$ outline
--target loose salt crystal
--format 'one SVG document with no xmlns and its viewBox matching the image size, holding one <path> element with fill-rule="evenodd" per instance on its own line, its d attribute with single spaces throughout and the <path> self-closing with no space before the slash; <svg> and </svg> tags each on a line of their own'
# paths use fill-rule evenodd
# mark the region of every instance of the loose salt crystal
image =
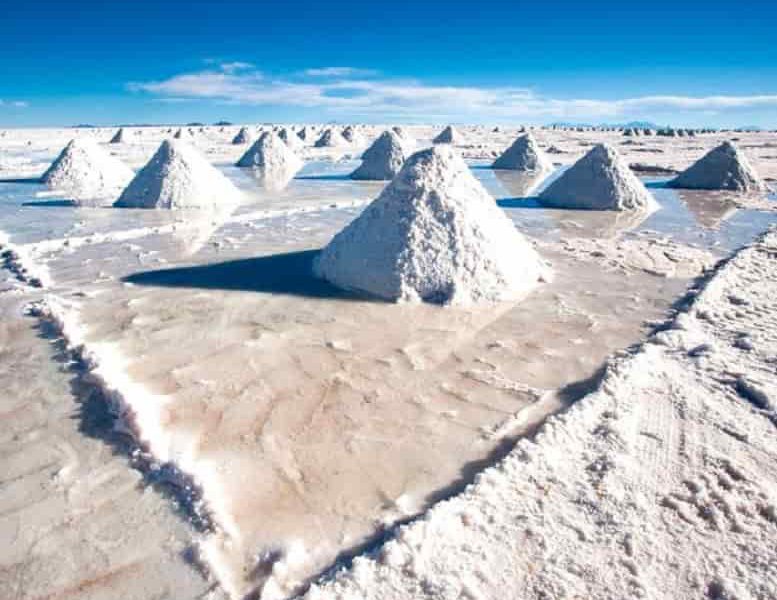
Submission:
<svg viewBox="0 0 777 600">
<path fill-rule="evenodd" d="M 709 152 L 670 182 L 669 187 L 680 188 L 716 190 L 728 190 L 745 192 L 762 191 L 767 189 L 765 184 L 760 178 L 743 153 L 731 142 L 726 141 Z"/>
<path fill-rule="evenodd" d="M 349 176 L 353 179 L 362 180 L 390 180 L 398 173 L 404 163 L 405 157 L 402 141 L 397 133 L 393 131 L 384 131 L 362 155 L 362 164 Z"/>
<path fill-rule="evenodd" d="M 537 172 L 550 171 L 554 168 L 551 162 L 539 147 L 535 139 L 529 132 L 518 137 L 510 147 L 493 163 L 492 168 L 525 172 Z"/>
<path fill-rule="evenodd" d="M 620 158 L 614 148 L 606 144 L 600 144 L 591 149 L 588 153 L 576 162 L 542 192 L 539 197 L 544 204 L 558 208 L 604 210 L 633 210 L 652 211 L 658 208 L 658 204 L 647 189 Z"/>
<path fill-rule="evenodd" d="M 196 150 L 184 142 L 169 140 L 165 140 L 151 159 L 137 174 L 124 190 L 114 206 L 128 208 L 166 208 L 170 209 L 191 208 L 221 208 L 238 202 L 242 196 L 241 192 L 217 169 L 212 165 Z"/>
<path fill-rule="evenodd" d="M 358 290 L 391 300 L 461 303 L 515 299 L 536 285 L 547 273 L 548 269 L 531 245 L 518 231 L 484 188 L 473 176 L 464 162 L 450 147 L 438 146 L 417 153 L 409 158 L 399 173 L 377 198 L 358 217 L 336 236 L 314 261 L 314 273 L 342 288 Z"/>
<path fill-rule="evenodd" d="M 82 204 L 89 200 L 112 198 L 133 178 L 133 171 L 119 160 L 109 154 L 92 140 L 76 139 L 70 141 L 41 178 L 41 182 L 53 189 L 65 192 L 78 203 Z"/>
</svg>

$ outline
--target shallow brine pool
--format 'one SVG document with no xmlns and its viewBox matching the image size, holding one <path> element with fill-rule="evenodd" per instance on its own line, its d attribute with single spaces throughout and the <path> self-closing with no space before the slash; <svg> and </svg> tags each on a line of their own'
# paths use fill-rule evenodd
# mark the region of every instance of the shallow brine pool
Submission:
<svg viewBox="0 0 777 600">
<path fill-rule="evenodd" d="M 532 197 L 544 183 L 473 164 L 473 171 L 512 220 L 552 264 L 556 277 L 517 302 L 477 307 L 391 304 L 342 292 L 312 277 L 310 267 L 315 252 L 380 192 L 384 184 L 352 182 L 345 177 L 358 162 L 315 160 L 283 188 L 225 164 L 220 167 L 249 197 L 246 204 L 226 214 L 71 207 L 36 184 L 0 183 L 0 228 L 50 274 L 51 284 L 44 290 L 78 326 L 84 342 L 134 410 L 131 423 L 157 458 L 177 464 L 198 484 L 215 528 L 202 536 L 199 556 L 227 590 L 238 596 L 267 585 L 282 595 L 291 593 L 346 555 L 375 542 L 388 528 L 458 490 L 544 418 L 592 389 L 608 355 L 637 343 L 650 325 L 665 318 L 672 304 L 701 270 L 756 236 L 773 221 L 773 214 L 741 209 L 724 194 L 673 191 L 649 182 L 662 209 L 645 217 L 541 208 Z"/>
</svg>

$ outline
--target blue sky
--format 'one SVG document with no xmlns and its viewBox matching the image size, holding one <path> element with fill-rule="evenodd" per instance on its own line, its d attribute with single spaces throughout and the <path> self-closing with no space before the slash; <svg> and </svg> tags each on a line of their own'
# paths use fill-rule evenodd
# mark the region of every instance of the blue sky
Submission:
<svg viewBox="0 0 777 600">
<path fill-rule="evenodd" d="M 597 123 L 647 119 L 671 124 L 777 127 L 777 45 L 773 42 L 777 3 L 770 1 L 733 2 L 678 0 L 572 2 L 504 1 L 331 2 L 273 1 L 170 2 L 141 0 L 114 3 L 82 0 L 25 2 L 4 0 L 0 25 L 0 125 L 7 126 L 215 121 L 310 121 L 544 123 L 561 120 Z"/>
</svg>

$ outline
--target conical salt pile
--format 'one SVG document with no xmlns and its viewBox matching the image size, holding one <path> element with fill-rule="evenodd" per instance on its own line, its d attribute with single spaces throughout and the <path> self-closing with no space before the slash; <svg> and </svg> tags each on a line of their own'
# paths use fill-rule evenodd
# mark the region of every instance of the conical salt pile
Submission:
<svg viewBox="0 0 777 600">
<path fill-rule="evenodd" d="M 393 128 L 392 126 L 392 131 L 396 133 L 401 139 L 410 139 L 410 136 L 406 130 L 400 126 L 394 126 Z"/>
<path fill-rule="evenodd" d="M 400 137 L 393 131 L 384 131 L 362 155 L 362 164 L 349 176 L 353 179 L 362 180 L 390 180 L 400 171 L 405 159 L 405 154 Z"/>
<path fill-rule="evenodd" d="M 534 172 L 534 173 L 551 171 L 554 168 L 551 162 L 540 148 L 535 139 L 529 132 L 519 136 L 509 148 L 493 163 L 492 168 L 525 172 Z"/>
<path fill-rule="evenodd" d="M 173 136 L 174 139 L 181 139 L 185 136 L 189 137 L 190 136 L 181 129 L 178 129 Z"/>
<path fill-rule="evenodd" d="M 124 190 L 114 206 L 129 208 L 219 208 L 238 202 L 241 198 L 241 193 L 223 174 L 212 165 L 196 150 L 185 142 L 165 140 L 151 159 L 137 174 Z"/>
<path fill-rule="evenodd" d="M 310 133 L 307 127 L 303 127 L 300 131 L 297 132 L 297 136 L 302 142 L 307 141 L 307 140 L 310 135 Z"/>
<path fill-rule="evenodd" d="M 251 142 L 252 137 L 249 131 L 246 127 L 242 127 L 239 131 L 233 138 L 231 143 L 234 145 L 239 145 L 246 144 Z"/>
<path fill-rule="evenodd" d="M 278 173 L 293 173 L 301 168 L 302 162 L 278 135 L 273 132 L 265 132 L 239 160 L 235 165 L 239 167 L 258 168 Z"/>
<path fill-rule="evenodd" d="M 343 130 L 341 134 L 344 139 L 348 142 L 356 145 L 361 144 L 363 141 L 362 135 L 358 133 L 355 128 L 351 126 L 346 126 Z"/>
<path fill-rule="evenodd" d="M 726 141 L 709 152 L 668 184 L 670 187 L 679 188 L 717 190 L 729 190 L 745 192 L 760 191 L 766 190 L 766 186 L 745 156 L 733 143 Z"/>
<path fill-rule="evenodd" d="M 121 128 L 114 134 L 115 135 L 111 138 L 110 143 L 115 144 L 124 142 L 124 132 L 123 128 Z"/>
<path fill-rule="evenodd" d="M 433 147 L 412 155 L 395 178 L 371 204 L 324 248 L 314 263 L 315 274 L 342 288 L 362 291 L 385 299 L 459 303 L 513 299 L 534 286 L 547 272 L 547 268 L 527 240 L 520 234 L 484 188 L 473 176 L 462 159 L 450 147 Z"/>
<path fill-rule="evenodd" d="M 41 178 L 41 182 L 56 190 L 62 190 L 78 203 L 82 203 L 87 200 L 113 198 L 133 177 L 134 173 L 128 166 L 112 156 L 92 140 L 82 139 L 74 139 L 69 142 Z"/>
<path fill-rule="evenodd" d="M 278 134 L 278 137 L 290 148 L 295 148 L 299 146 L 301 141 L 293 131 L 287 128 L 282 128 Z"/>
<path fill-rule="evenodd" d="M 454 127 L 449 125 L 439 134 L 433 139 L 433 143 L 438 144 L 454 144 L 461 143 L 462 137 L 460 133 Z"/>
<path fill-rule="evenodd" d="M 600 144 L 591 149 L 588 153 L 576 162 L 538 196 L 543 204 L 560 208 L 602 210 L 655 210 L 658 205 L 646 188 L 619 157 L 614 149 L 606 144 Z"/>
<path fill-rule="evenodd" d="M 314 146 L 318 148 L 325 147 L 334 147 L 342 145 L 346 142 L 341 133 L 330 128 L 330 129 L 325 130 L 315 143 Z"/>
</svg>

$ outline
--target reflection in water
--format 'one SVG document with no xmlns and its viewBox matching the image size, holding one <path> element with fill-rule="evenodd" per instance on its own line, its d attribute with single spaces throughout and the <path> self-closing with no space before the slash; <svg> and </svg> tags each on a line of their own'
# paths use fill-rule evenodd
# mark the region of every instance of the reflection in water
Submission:
<svg viewBox="0 0 777 600">
<path fill-rule="evenodd" d="M 245 169 L 245 171 L 252 179 L 256 181 L 263 190 L 268 191 L 280 191 L 286 188 L 298 171 L 295 167 L 288 167 Z"/>
<path fill-rule="evenodd" d="M 705 229 L 715 230 L 720 228 L 721 224 L 732 216 L 737 210 L 736 205 L 727 197 L 727 194 L 714 194 L 708 191 L 682 190 L 677 190 L 678 195 L 693 216 L 698 225 Z"/>
<path fill-rule="evenodd" d="M 501 170 L 494 170 L 493 174 L 506 191 L 510 199 L 526 198 L 532 195 L 547 176 L 547 173 L 531 173 Z"/>
<path fill-rule="evenodd" d="M 652 215 L 653 211 L 613 211 L 573 210 L 558 209 L 554 210 L 547 210 L 546 214 L 556 221 L 560 237 L 598 238 L 607 239 L 615 238 L 623 233 L 636 228 Z"/>
<path fill-rule="evenodd" d="M 171 234 L 175 246 L 179 248 L 183 256 L 190 256 L 202 249 L 211 238 L 215 232 L 219 230 L 236 209 L 236 205 L 226 205 L 210 209 L 184 210 L 178 211 L 180 218 L 176 223 Z"/>
</svg>

